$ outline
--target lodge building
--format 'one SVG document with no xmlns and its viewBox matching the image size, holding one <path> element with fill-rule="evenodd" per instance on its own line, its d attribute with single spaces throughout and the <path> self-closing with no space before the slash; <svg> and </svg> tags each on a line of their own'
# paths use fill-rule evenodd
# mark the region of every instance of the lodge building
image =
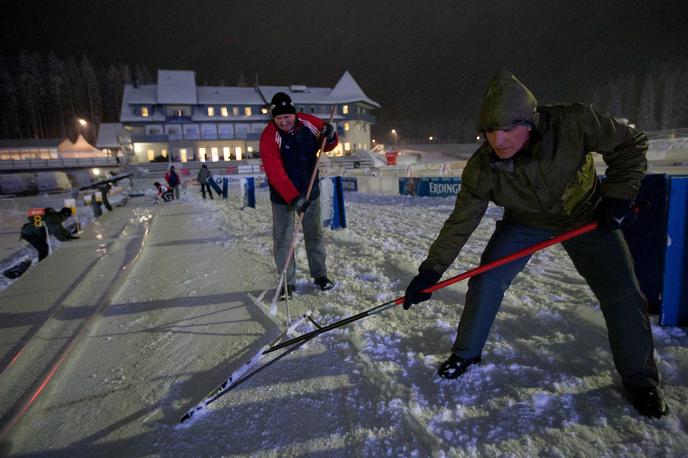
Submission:
<svg viewBox="0 0 688 458">
<path fill-rule="evenodd" d="M 288 86 L 220 87 L 197 86 L 194 71 L 158 70 L 157 85 L 125 85 L 120 117 L 121 127 L 117 142 L 127 144 L 131 161 L 141 163 L 170 160 L 176 162 L 198 161 L 209 162 L 236 160 L 259 157 L 259 137 L 266 123 L 270 120 L 269 103 L 275 93 L 282 92 L 289 94 L 299 112 L 310 113 L 328 120 L 333 105 L 335 109 L 333 121 L 340 138 L 338 148 L 329 154 L 338 156 L 349 155 L 371 149 L 370 127 L 376 121 L 370 111 L 381 108 L 378 103 L 368 98 L 347 70 L 333 88 L 292 85 Z M 111 126 L 100 126 L 103 131 L 116 132 Z M 109 141 L 99 135 L 98 145 Z"/>
</svg>

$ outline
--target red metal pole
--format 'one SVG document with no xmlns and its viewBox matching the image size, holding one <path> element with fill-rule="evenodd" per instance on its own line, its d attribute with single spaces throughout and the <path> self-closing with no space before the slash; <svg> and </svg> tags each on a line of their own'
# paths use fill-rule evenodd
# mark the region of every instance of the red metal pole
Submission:
<svg viewBox="0 0 688 458">
<path fill-rule="evenodd" d="M 430 293 L 479 274 L 495 268 L 536 252 L 555 244 L 565 241 L 596 229 L 597 223 L 593 222 L 554 237 L 493 261 L 440 282 L 422 291 L 426 293 Z M 403 304 L 405 297 L 403 296 L 377 306 L 373 308 L 294 338 L 276 345 L 264 351 L 263 354 L 269 353 L 279 349 L 311 338 L 328 331 L 369 316 L 379 313 L 395 306 Z"/>
</svg>

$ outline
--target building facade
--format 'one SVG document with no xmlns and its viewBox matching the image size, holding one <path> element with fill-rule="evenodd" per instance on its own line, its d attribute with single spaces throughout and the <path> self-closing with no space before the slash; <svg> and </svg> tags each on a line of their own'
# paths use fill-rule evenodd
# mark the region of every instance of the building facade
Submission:
<svg viewBox="0 0 688 458">
<path fill-rule="evenodd" d="M 239 87 L 216 87 L 196 86 L 194 71 L 158 70 L 157 85 L 125 85 L 119 122 L 126 133 L 126 149 L 134 156 L 129 159 L 133 162 L 173 161 L 177 162 L 198 161 L 210 162 L 236 160 L 259 157 L 259 137 L 265 125 L 270 119 L 269 102 L 277 91 L 290 94 L 297 111 L 310 113 L 328 120 L 331 109 L 335 108 L 333 122 L 340 137 L 339 147 L 331 155 L 347 155 L 371 149 L 370 126 L 376 122 L 370 111 L 381 108 L 379 104 L 366 96 L 347 70 L 333 88 L 311 87 L 302 85 Z"/>
</svg>

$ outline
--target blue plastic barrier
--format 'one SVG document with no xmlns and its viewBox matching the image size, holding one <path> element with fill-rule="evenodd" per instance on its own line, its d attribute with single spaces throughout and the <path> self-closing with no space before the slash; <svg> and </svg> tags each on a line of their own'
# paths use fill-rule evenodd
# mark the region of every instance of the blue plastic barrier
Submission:
<svg viewBox="0 0 688 458">
<path fill-rule="evenodd" d="M 669 194 L 667 228 L 667 238 L 665 262 L 664 266 L 663 299 L 660 324 L 671 326 L 688 326 L 688 218 L 687 214 L 688 208 L 688 177 L 671 177 L 669 185 Z"/>
<path fill-rule="evenodd" d="M 641 288 L 647 298 L 650 313 L 660 314 L 660 324 L 668 326 L 688 326 L 688 237 L 688 222 L 686 214 L 688 207 L 688 177 L 671 177 L 664 174 L 651 174 L 644 177 L 637 199 L 637 203 L 648 202 L 649 206 L 642 209 L 635 224 L 624 230 L 624 235 L 627 241 L 634 260 L 636 272 Z"/>
<path fill-rule="evenodd" d="M 331 177 L 323 178 L 320 183 L 321 192 L 320 197 L 321 208 L 323 221 L 323 225 L 333 229 L 346 228 L 346 222 L 343 187 L 342 182 L 342 177 Z"/>
<path fill-rule="evenodd" d="M 241 178 L 240 185 L 240 191 L 242 203 L 242 208 L 256 208 L 255 181 L 255 177 L 247 177 Z"/>
</svg>

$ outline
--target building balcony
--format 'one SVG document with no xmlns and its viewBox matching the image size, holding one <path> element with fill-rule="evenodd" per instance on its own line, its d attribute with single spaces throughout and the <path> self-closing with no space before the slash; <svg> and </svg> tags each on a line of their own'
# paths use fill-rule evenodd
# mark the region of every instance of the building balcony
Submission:
<svg viewBox="0 0 688 458">
<path fill-rule="evenodd" d="M 169 137 L 168 135 L 160 134 L 135 134 L 131 136 L 132 143 L 166 143 Z"/>
<path fill-rule="evenodd" d="M 175 116 L 166 116 L 166 122 L 175 123 L 188 123 L 192 122 L 192 117 L 190 116 L 179 116 L 173 115 Z"/>
</svg>

